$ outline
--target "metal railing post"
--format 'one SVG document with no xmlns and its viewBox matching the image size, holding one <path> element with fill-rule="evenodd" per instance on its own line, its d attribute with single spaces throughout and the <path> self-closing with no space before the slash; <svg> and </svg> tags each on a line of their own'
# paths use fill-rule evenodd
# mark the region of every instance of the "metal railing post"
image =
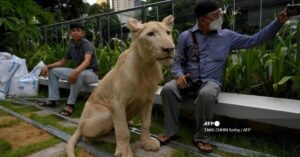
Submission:
<svg viewBox="0 0 300 157">
<path fill-rule="evenodd" d="M 146 19 L 145 6 L 144 6 L 140 9 L 142 9 L 142 21 L 143 23 L 147 20 Z"/>
<path fill-rule="evenodd" d="M 110 16 L 108 16 L 107 19 L 107 37 L 108 41 L 107 41 L 109 44 L 110 40 Z"/>
<path fill-rule="evenodd" d="M 104 42 L 104 38 L 106 34 L 101 34 L 101 33 L 103 30 L 103 21 L 105 24 L 105 18 L 102 22 L 101 19 L 103 17 L 107 18 L 107 38 L 109 41 L 111 37 L 111 33 L 110 22 L 111 16 L 114 16 L 123 13 L 131 11 L 140 10 L 141 8 L 141 19 L 139 19 L 143 22 L 147 22 L 147 10 L 145 10 L 149 7 L 155 7 L 157 8 L 157 12 L 156 16 L 157 16 L 159 20 L 159 13 L 158 6 L 166 4 L 168 4 L 172 5 L 172 13 L 174 16 L 174 0 L 166 0 L 164 1 L 158 2 L 144 5 L 119 11 L 114 12 L 110 12 L 81 18 L 72 20 L 44 26 L 40 27 L 41 31 L 44 31 L 44 42 L 49 43 L 47 42 L 51 42 L 51 44 L 58 43 L 59 40 L 58 37 L 57 27 L 60 26 L 66 25 L 72 22 L 79 21 L 87 20 L 95 18 L 98 18 L 99 28 L 100 33 L 101 35 L 100 40 L 101 46 L 103 46 Z M 121 37 L 125 36 L 123 31 L 122 33 L 122 23 L 120 23 L 121 25 Z M 51 39 L 48 38 L 50 37 Z"/>
<path fill-rule="evenodd" d="M 100 42 L 99 43 L 102 48 L 103 44 L 103 40 L 102 29 L 102 25 L 101 20 L 98 16 L 97 20 L 98 22 L 98 30 L 99 34 L 100 38 L 99 36 Z"/>
</svg>

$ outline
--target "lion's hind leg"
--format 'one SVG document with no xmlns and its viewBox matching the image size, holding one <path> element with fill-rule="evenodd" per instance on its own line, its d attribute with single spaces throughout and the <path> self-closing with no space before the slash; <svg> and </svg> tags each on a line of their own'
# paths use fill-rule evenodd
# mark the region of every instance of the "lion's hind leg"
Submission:
<svg viewBox="0 0 300 157">
<path fill-rule="evenodd" d="M 97 106 L 97 109 L 90 109 L 89 115 L 85 118 L 80 120 L 81 132 L 82 136 L 89 137 L 94 137 L 100 135 L 106 134 L 107 133 L 113 129 L 113 124 L 111 116 L 111 112 L 106 107 L 102 106 Z"/>
</svg>

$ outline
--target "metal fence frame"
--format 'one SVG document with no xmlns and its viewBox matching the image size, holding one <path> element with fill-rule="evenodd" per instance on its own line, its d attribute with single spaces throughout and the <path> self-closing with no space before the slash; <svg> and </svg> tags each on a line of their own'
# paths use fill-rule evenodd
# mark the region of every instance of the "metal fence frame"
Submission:
<svg viewBox="0 0 300 157">
<path fill-rule="evenodd" d="M 160 13 L 158 8 L 163 5 L 170 5 L 171 10 L 168 10 L 168 14 L 174 15 L 174 0 L 168 0 L 164 1 L 140 6 L 120 11 L 105 13 L 87 17 L 80 18 L 68 21 L 47 25 L 40 27 L 43 34 L 43 38 L 42 42 L 50 45 L 59 43 L 65 45 L 69 39 L 68 37 L 69 28 L 69 24 L 73 22 L 80 22 L 84 23 L 85 27 L 85 32 L 92 34 L 93 38 L 100 35 L 99 40 L 94 42 L 94 46 L 102 46 L 110 43 L 111 39 L 114 38 L 127 39 L 129 31 L 125 27 L 125 23 L 123 18 L 129 18 L 123 15 L 126 14 L 132 14 L 134 18 L 144 22 L 151 20 L 160 20 Z M 120 25 L 116 26 L 111 26 L 111 19 L 114 17 L 118 17 L 120 21 Z M 149 12 L 150 8 L 156 12 L 156 17 L 148 19 L 147 12 Z M 112 28 L 116 31 L 119 30 L 119 34 L 112 34 Z M 108 20 L 105 24 L 103 20 Z M 93 26 L 88 26 L 89 28 L 87 28 L 87 24 Z M 90 30 L 88 29 L 91 27 L 93 28 Z M 93 40 L 92 38 L 88 40 Z"/>
<path fill-rule="evenodd" d="M 69 40 L 68 35 L 69 27 L 69 23 L 78 21 L 82 21 L 86 27 L 86 38 L 92 41 L 95 47 L 101 47 L 105 45 L 110 44 L 112 38 L 116 38 L 124 40 L 128 39 L 129 32 L 125 26 L 126 20 L 121 19 L 125 17 L 120 15 L 128 13 L 134 17 L 143 22 L 154 20 L 159 20 L 163 18 L 162 15 L 166 16 L 167 15 L 171 14 L 175 16 L 175 26 L 178 30 L 180 32 L 190 27 L 195 24 L 194 13 L 192 10 L 187 10 L 186 13 L 174 13 L 175 7 L 175 0 L 166 0 L 163 1 L 136 7 L 120 11 L 106 13 L 72 20 L 40 27 L 40 28 L 43 33 L 43 38 L 42 42 L 50 45 L 57 44 L 66 44 Z M 262 20 L 267 20 L 262 15 L 264 8 L 263 3 L 266 4 L 274 5 L 282 3 L 289 3 L 293 4 L 296 3 L 300 3 L 300 0 L 289 0 L 285 1 L 267 0 L 263 2 L 262 0 L 256 2 L 252 0 L 250 1 L 233 0 L 229 7 L 233 11 L 239 11 L 239 7 L 249 10 L 254 7 L 259 7 L 259 22 L 255 25 L 258 25 L 257 29 L 249 31 L 244 31 L 246 27 L 240 22 L 244 18 L 237 17 L 234 21 L 233 25 L 226 28 L 229 28 L 240 33 L 252 34 L 263 28 L 265 24 L 262 24 Z M 198 0 L 185 0 L 183 7 L 194 5 Z M 120 21 L 120 25 L 111 25 L 111 21 L 114 17 L 118 17 Z M 155 17 L 149 17 L 150 8 L 152 8 L 152 15 Z M 92 35 L 92 38 L 87 37 Z M 244 24 L 248 24 L 246 21 Z M 161 7 L 165 9 L 161 9 Z M 169 7 L 162 7 L 167 6 Z"/>
</svg>

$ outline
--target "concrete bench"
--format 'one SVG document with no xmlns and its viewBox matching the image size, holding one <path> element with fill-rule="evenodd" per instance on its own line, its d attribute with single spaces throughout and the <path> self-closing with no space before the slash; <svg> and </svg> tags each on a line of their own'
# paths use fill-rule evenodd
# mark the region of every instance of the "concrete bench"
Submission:
<svg viewBox="0 0 300 157">
<path fill-rule="evenodd" d="M 296 129 L 300 129 L 300 100 L 287 99 L 259 96 L 241 94 L 221 92 L 219 96 L 219 102 L 216 107 L 215 114 L 222 115 L 234 118 L 243 119 L 247 119 L 264 123 L 277 125 L 279 126 L 292 128 Z M 160 94 L 162 87 L 163 86 L 159 86 L 156 92 L 154 102 L 155 104 L 162 105 Z M 86 86 L 81 89 L 82 92 L 90 92 L 97 86 L 97 82 Z M 67 89 L 71 87 L 66 80 L 60 80 L 60 87 Z M 48 85 L 48 79 L 40 76 L 39 81 L 39 85 Z M 191 105 L 192 103 L 187 104 Z"/>
</svg>

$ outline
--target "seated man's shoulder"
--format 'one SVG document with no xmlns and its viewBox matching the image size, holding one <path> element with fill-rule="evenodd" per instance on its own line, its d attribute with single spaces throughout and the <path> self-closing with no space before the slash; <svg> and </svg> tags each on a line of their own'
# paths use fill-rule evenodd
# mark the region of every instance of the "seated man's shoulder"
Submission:
<svg viewBox="0 0 300 157">
<path fill-rule="evenodd" d="M 179 34 L 182 36 L 186 36 L 191 32 L 188 30 L 186 30 L 182 32 Z"/>
<path fill-rule="evenodd" d="M 83 43 L 92 44 L 90 40 L 89 42 L 89 40 L 84 38 L 83 41 Z"/>
</svg>

